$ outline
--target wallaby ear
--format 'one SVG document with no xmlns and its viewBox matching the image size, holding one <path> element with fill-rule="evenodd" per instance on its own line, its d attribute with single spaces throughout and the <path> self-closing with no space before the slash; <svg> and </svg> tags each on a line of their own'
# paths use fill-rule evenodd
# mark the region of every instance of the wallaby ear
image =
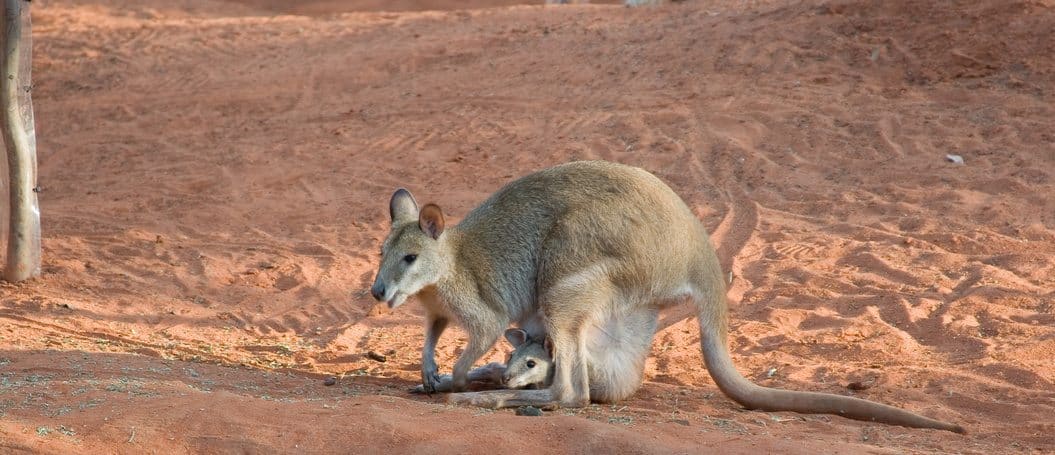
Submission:
<svg viewBox="0 0 1055 455">
<path fill-rule="evenodd" d="M 418 206 L 415 199 L 409 191 L 404 188 L 399 188 L 392 196 L 390 202 L 390 217 L 393 224 L 397 221 L 403 221 L 412 220 L 418 216 Z"/>
<path fill-rule="evenodd" d="M 419 226 L 421 230 L 432 238 L 437 240 L 444 230 L 444 219 L 440 207 L 434 204 L 428 204 L 421 209 L 419 216 Z"/>
<path fill-rule="evenodd" d="M 504 335 L 508 342 L 515 348 L 517 348 L 528 340 L 528 336 L 527 332 L 522 329 L 516 328 L 510 328 L 505 331 Z"/>
<path fill-rule="evenodd" d="M 544 349 L 548 352 L 551 359 L 555 359 L 555 347 L 553 343 L 551 338 L 547 336 L 544 342 Z"/>
</svg>

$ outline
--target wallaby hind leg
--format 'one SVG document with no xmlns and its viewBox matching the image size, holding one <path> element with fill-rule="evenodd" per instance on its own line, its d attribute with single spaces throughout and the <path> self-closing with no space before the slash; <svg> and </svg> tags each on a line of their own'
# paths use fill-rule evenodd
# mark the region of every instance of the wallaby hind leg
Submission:
<svg viewBox="0 0 1055 455">
<path fill-rule="evenodd" d="M 554 398 L 564 407 L 581 407 L 589 404 L 590 400 L 588 365 L 585 348 L 581 334 L 580 326 L 572 326 L 564 328 L 551 329 L 549 333 L 554 347 L 554 372 L 553 381 L 550 387 Z"/>
<path fill-rule="evenodd" d="M 551 387 L 553 398 L 563 407 L 580 407 L 590 404 L 590 388 L 588 346 L 588 328 L 590 323 L 603 319 L 616 303 L 617 291 L 599 263 L 582 271 L 562 278 L 549 288 L 539 304 L 544 314 L 547 332 L 552 342 L 554 371 Z"/>
</svg>

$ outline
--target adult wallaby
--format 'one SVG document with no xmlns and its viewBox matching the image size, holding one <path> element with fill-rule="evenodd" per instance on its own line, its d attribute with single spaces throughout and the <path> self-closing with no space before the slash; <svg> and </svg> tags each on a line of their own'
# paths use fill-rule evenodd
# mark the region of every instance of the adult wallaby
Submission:
<svg viewBox="0 0 1055 455">
<path fill-rule="evenodd" d="M 550 387 L 537 390 L 506 390 L 451 394 L 449 401 L 496 408 L 522 405 L 579 407 L 591 402 L 588 342 L 592 334 L 628 318 L 655 321 L 658 309 L 688 300 L 697 310 L 704 364 L 722 392 L 748 409 L 833 414 L 855 419 L 907 426 L 965 432 L 960 426 L 934 420 L 893 407 L 846 396 L 765 388 L 750 382 L 737 371 L 728 353 L 724 277 L 704 227 L 680 198 L 666 184 L 642 169 L 608 162 L 593 161 L 564 164 L 530 174 L 508 184 L 469 213 L 459 224 L 446 230 L 441 208 L 431 203 L 419 209 L 412 195 L 404 188 L 395 192 L 390 200 L 391 230 L 383 244 L 381 262 L 371 294 L 394 309 L 416 294 L 426 309 L 426 336 L 422 358 L 423 388 L 431 393 L 440 382 L 434 358 L 436 343 L 452 318 L 463 325 L 470 339 L 452 371 L 451 390 L 464 392 L 472 364 L 491 348 L 507 326 L 515 322 L 529 333 L 549 335 L 553 345 L 554 372 Z M 640 376 L 641 363 L 626 362 L 617 373 Z"/>
</svg>

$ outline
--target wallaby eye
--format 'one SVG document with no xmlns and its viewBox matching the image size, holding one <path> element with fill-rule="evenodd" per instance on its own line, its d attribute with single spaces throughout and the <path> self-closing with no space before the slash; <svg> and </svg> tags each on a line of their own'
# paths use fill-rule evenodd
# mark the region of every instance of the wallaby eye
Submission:
<svg viewBox="0 0 1055 455">
<path fill-rule="evenodd" d="M 528 360 L 526 363 L 527 367 L 529 368 L 533 368 L 536 366 L 536 362 L 533 360 Z"/>
<path fill-rule="evenodd" d="M 404 256 L 403 260 L 408 264 L 412 264 L 416 259 L 418 255 L 413 254 L 409 254 L 405 256 Z"/>
</svg>

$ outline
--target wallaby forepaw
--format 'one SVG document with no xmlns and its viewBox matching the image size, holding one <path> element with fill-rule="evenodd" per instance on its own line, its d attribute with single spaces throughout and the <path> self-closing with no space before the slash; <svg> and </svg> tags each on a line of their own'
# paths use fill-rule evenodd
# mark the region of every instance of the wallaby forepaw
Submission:
<svg viewBox="0 0 1055 455">
<path fill-rule="evenodd" d="M 446 375 L 435 375 L 423 376 L 423 379 L 428 377 L 428 380 L 410 390 L 411 393 L 422 394 L 443 393 L 451 391 L 452 377 L 448 374 Z"/>
<path fill-rule="evenodd" d="M 422 375 L 422 385 L 423 393 L 430 394 L 438 392 L 442 392 L 443 381 L 442 376 L 438 375 L 436 368 L 423 368 Z M 449 379 L 447 384 L 449 387 Z"/>
</svg>

